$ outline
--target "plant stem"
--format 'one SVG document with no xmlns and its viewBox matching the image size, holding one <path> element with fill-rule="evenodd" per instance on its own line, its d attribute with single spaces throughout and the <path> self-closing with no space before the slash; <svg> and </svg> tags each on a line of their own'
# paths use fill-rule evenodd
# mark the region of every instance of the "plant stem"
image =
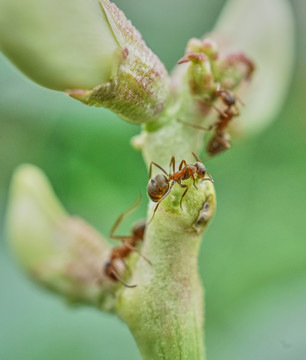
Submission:
<svg viewBox="0 0 306 360">
<path fill-rule="evenodd" d="M 119 315 L 128 325 L 135 339 L 144 360 L 170 359 L 203 360 L 205 356 L 203 341 L 203 290 L 198 274 L 198 254 L 203 230 L 214 213 L 215 205 L 215 197 L 213 185 L 209 181 L 197 180 L 197 190 L 192 185 L 192 181 L 184 182 L 190 187 L 183 203 L 183 211 L 179 205 L 183 190 L 176 184 L 168 197 L 163 200 L 151 223 L 147 227 L 142 253 L 153 265 L 140 258 L 133 271 L 133 277 L 130 282 L 138 286 L 132 289 L 126 288 L 119 294 L 117 306 Z M 145 140 L 143 150 L 146 160 L 154 159 L 164 166 L 174 154 L 179 162 L 185 157 L 188 161 L 192 158 L 191 151 L 195 151 L 203 144 L 194 130 L 185 128 L 174 120 L 169 124 L 155 132 L 145 134 Z M 199 221 L 204 207 L 209 209 L 205 221 Z M 152 218 L 152 208 L 149 208 L 148 220 Z M 178 140 L 182 146 L 176 146 Z"/>
<path fill-rule="evenodd" d="M 157 228 L 152 224 L 146 237 L 146 243 L 143 250 L 145 254 L 152 262 L 152 266 L 141 260 L 138 264 L 133 281 L 140 285 L 135 289 L 125 290 L 121 299 L 120 314 L 131 329 L 141 353 L 144 359 L 180 359 L 197 360 L 204 359 L 203 334 L 203 301 L 202 288 L 198 277 L 197 264 L 197 258 L 201 235 L 187 234 L 178 231 L 169 233 L 164 229 Z"/>
</svg>

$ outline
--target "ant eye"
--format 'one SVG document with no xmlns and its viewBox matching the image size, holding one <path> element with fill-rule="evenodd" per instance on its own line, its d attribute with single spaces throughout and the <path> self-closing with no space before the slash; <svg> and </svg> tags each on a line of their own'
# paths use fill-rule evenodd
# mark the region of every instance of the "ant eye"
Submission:
<svg viewBox="0 0 306 360">
<path fill-rule="evenodd" d="M 204 165 L 200 162 L 196 162 L 195 165 L 197 168 L 197 175 L 199 178 L 203 178 L 204 177 L 206 173 L 206 169 Z"/>
</svg>

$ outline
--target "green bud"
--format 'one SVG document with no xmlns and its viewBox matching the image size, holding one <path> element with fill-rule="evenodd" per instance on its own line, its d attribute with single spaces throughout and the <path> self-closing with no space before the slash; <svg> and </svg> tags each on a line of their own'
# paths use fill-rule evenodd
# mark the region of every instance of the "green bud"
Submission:
<svg viewBox="0 0 306 360">
<path fill-rule="evenodd" d="M 103 266 L 109 258 L 110 250 L 99 234 L 81 219 L 68 216 L 66 212 L 53 192 L 47 179 L 39 169 L 31 165 L 22 165 L 15 172 L 11 185 L 6 222 L 7 234 L 11 248 L 18 262 L 31 277 L 42 285 L 64 296 L 68 301 L 89 303 L 111 312 L 114 305 L 114 298 L 109 291 L 115 287 L 106 277 L 103 271 Z"/>
<path fill-rule="evenodd" d="M 147 47 L 140 34 L 126 18 L 123 12 L 119 10 L 116 6 L 107 0 L 100 0 L 101 5 L 113 32 L 120 47 L 119 65 L 108 82 L 100 85 L 89 91 L 84 91 L 78 89 L 66 92 L 72 97 L 79 100 L 88 105 L 102 106 L 110 109 L 126 120 L 136 123 L 145 123 L 156 119 L 164 111 L 169 93 L 170 80 L 167 72 L 164 66 L 155 54 Z"/>
</svg>

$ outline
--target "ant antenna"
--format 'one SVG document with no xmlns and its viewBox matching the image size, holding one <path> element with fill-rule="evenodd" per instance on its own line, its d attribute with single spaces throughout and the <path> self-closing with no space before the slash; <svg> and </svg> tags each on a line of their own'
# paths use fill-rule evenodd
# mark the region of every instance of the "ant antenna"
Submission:
<svg viewBox="0 0 306 360">
<path fill-rule="evenodd" d="M 113 269 L 112 268 L 112 273 L 121 284 L 128 288 L 133 288 L 137 287 L 136 283 L 135 285 L 130 285 L 124 282 L 120 277 L 117 272 Z"/>
<path fill-rule="evenodd" d="M 206 179 L 209 180 L 213 183 L 214 183 L 214 181 L 212 177 L 208 171 L 206 169 L 206 172 L 210 179 Z"/>
<path fill-rule="evenodd" d="M 193 152 L 192 153 L 193 155 L 196 160 L 202 163 L 202 162 L 198 156 Z"/>
<path fill-rule="evenodd" d="M 193 123 L 184 121 L 180 119 L 177 119 L 177 121 L 186 125 L 188 125 L 195 128 L 206 131 L 209 131 L 213 129 L 214 125 L 210 125 L 209 127 L 204 127 L 200 125 Z"/>
<path fill-rule="evenodd" d="M 211 105 L 213 109 L 215 109 L 221 117 L 225 117 L 227 120 L 229 117 L 229 115 L 225 112 L 223 112 L 218 108 L 214 105 Z"/>
</svg>

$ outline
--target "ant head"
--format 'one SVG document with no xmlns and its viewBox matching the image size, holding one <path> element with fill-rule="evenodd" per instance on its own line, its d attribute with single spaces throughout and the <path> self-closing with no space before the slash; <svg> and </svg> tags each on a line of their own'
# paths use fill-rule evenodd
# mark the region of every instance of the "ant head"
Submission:
<svg viewBox="0 0 306 360">
<path fill-rule="evenodd" d="M 196 173 L 198 178 L 203 178 L 205 175 L 207 170 L 206 169 L 203 163 L 198 161 L 196 163 L 195 161 L 194 167 L 195 165 L 197 169 Z"/>
<path fill-rule="evenodd" d="M 228 90 L 225 90 L 223 94 L 221 95 L 223 100 L 228 106 L 232 106 L 235 105 L 236 101 L 236 98 L 234 94 Z"/>
<path fill-rule="evenodd" d="M 217 89 L 215 92 L 216 94 L 220 96 L 223 102 L 228 106 L 232 106 L 236 104 L 236 98 L 234 94 L 229 90 L 225 89 Z"/>
<path fill-rule="evenodd" d="M 166 193 L 169 188 L 169 182 L 167 178 L 164 174 L 159 174 L 149 180 L 149 183 L 147 188 L 148 194 L 148 195 L 153 202 L 156 202 L 160 200 Z"/>
<path fill-rule="evenodd" d="M 133 226 L 132 232 L 134 237 L 142 240 L 144 238 L 144 234 L 146 225 L 146 221 L 147 220 L 143 219 L 139 221 Z"/>
</svg>

